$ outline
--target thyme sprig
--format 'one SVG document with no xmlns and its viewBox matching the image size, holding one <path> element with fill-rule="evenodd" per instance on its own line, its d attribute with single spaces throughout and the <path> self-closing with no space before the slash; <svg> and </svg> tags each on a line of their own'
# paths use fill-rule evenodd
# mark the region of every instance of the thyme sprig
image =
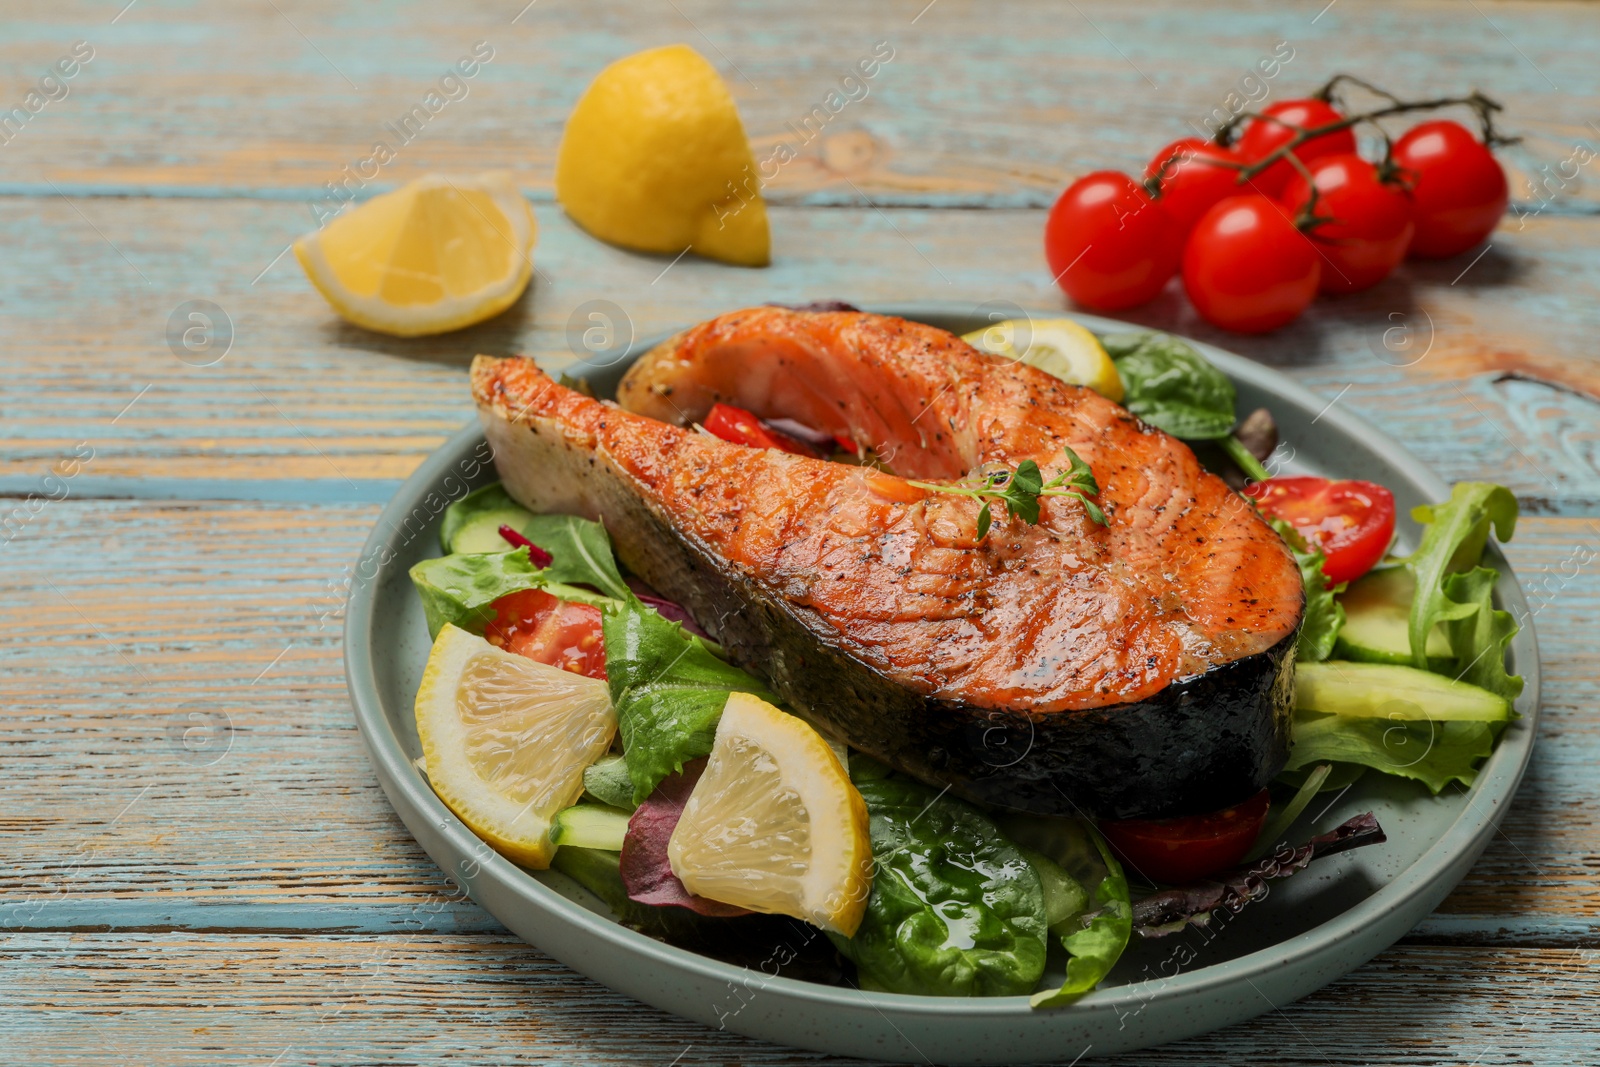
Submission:
<svg viewBox="0 0 1600 1067">
<path fill-rule="evenodd" d="M 945 484 L 911 481 L 907 484 L 930 491 L 969 496 L 984 501 L 977 519 L 978 540 L 985 538 L 992 524 L 992 503 L 999 502 L 1005 505 L 1008 516 L 1035 525 L 1040 519 L 1040 497 L 1071 497 L 1080 501 L 1092 522 L 1104 526 L 1109 524 L 1103 509 L 1090 498 L 1099 495 L 1100 489 L 1090 467 L 1070 447 L 1062 446 L 1070 465 L 1046 483 L 1037 463 L 1031 459 L 1024 461 L 1014 469 L 991 470 L 978 484 Z"/>
</svg>

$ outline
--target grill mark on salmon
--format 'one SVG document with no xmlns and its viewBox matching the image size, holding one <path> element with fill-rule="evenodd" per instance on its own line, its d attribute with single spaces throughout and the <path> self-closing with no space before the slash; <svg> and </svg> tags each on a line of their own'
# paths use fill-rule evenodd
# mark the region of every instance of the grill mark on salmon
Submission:
<svg viewBox="0 0 1600 1067">
<path fill-rule="evenodd" d="M 1026 810 L 1122 817 L 1221 806 L 1260 788 L 1284 761 L 1292 646 L 1303 604 L 1298 572 L 1281 539 L 1183 445 L 1091 392 L 979 353 L 945 331 L 885 316 L 763 308 L 732 313 L 687 331 L 640 359 L 618 390 L 622 409 L 557 386 L 528 359 L 476 360 L 472 386 L 508 492 L 536 510 L 576 512 L 605 522 L 624 564 L 693 613 L 739 663 L 767 677 L 777 692 L 830 733 L 902 769 L 985 802 Z M 899 476 L 954 481 L 987 464 L 1035 459 L 1048 476 L 1065 466 L 1064 443 L 1094 468 L 1110 526 L 1095 526 L 1071 498 L 1044 498 L 1037 526 L 1000 517 L 984 541 L 976 540 L 977 500 L 917 490 Z M 685 428 L 718 401 L 801 422 L 874 448 L 897 474 L 737 446 Z"/>
</svg>

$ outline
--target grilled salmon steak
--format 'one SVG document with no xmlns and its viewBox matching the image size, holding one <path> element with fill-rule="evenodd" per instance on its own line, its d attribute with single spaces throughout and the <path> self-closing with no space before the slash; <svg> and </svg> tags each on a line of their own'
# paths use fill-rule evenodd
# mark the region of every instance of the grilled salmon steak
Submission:
<svg viewBox="0 0 1600 1067">
<path fill-rule="evenodd" d="M 725 315 L 684 332 L 641 358 L 623 380 L 614 405 L 554 383 L 530 359 L 477 357 L 471 387 L 506 489 L 535 511 L 577 513 L 604 522 L 623 564 L 693 614 L 739 664 L 761 675 L 797 711 L 837 738 L 905 772 L 978 801 L 1020 811 L 1119 818 L 1191 813 L 1238 802 L 1266 785 L 1286 760 L 1294 642 L 1304 606 L 1301 579 L 1288 548 L 1241 497 L 1201 467 L 1188 447 L 1091 391 L 975 350 L 949 332 L 902 319 L 861 313 L 756 308 Z M 1072 497 L 1043 497 L 1037 525 L 1009 515 L 997 504 L 987 537 L 977 537 L 978 499 L 920 489 L 906 479 L 953 483 L 996 466 L 1035 459 L 1047 479 L 1067 467 L 1066 445 L 1091 465 L 1107 524 L 1098 526 Z M 691 428 L 718 401 L 800 423 L 871 449 L 895 473 L 726 442 Z"/>
</svg>

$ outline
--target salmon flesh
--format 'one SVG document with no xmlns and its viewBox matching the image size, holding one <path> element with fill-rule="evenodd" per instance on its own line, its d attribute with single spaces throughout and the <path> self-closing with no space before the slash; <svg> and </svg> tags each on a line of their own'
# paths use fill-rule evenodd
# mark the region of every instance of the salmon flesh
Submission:
<svg viewBox="0 0 1600 1067">
<path fill-rule="evenodd" d="M 1201 467 L 1189 447 L 1091 391 L 974 349 L 948 332 L 897 317 L 754 307 L 689 329 L 641 358 L 625 376 L 614 404 L 557 385 L 529 359 L 477 357 L 471 388 L 507 491 L 534 511 L 579 514 L 605 523 L 622 563 L 667 597 L 683 604 L 738 664 L 764 677 L 791 707 L 830 735 L 902 771 L 982 803 L 1039 814 L 1145 818 L 1210 810 L 1246 799 L 1278 773 L 1287 755 L 1294 644 L 1304 607 L 1300 575 L 1287 546 L 1239 495 Z M 978 499 L 917 488 L 908 479 L 950 484 L 1033 458 L 1048 479 L 1066 467 L 1065 444 L 1091 465 L 1108 525 L 1094 524 L 1075 498 L 1043 497 L 1037 525 L 1012 517 L 997 503 L 987 537 L 977 537 Z M 880 458 L 877 469 L 728 443 L 692 428 L 720 401 L 842 438 Z"/>
</svg>

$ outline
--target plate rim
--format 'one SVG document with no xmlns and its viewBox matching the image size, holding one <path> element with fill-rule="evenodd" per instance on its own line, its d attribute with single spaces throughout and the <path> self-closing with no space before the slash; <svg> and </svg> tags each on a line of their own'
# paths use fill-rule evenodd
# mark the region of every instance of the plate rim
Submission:
<svg viewBox="0 0 1600 1067">
<path fill-rule="evenodd" d="M 650 938 L 573 901 L 486 847 L 437 797 L 387 725 L 370 649 L 380 572 L 367 582 L 353 581 L 346 601 L 343 653 L 347 684 L 357 724 L 391 805 L 419 838 L 389 784 L 461 854 L 481 856 L 475 864 L 510 890 L 616 948 L 710 981 L 749 984 L 754 976 L 763 991 L 787 993 L 819 1008 L 856 1009 L 862 1005 L 919 1016 L 965 1015 L 1017 1020 L 1058 1018 L 1079 1006 L 1144 1008 L 1156 999 L 1179 1000 L 1271 974 L 1288 964 L 1318 956 L 1433 889 L 1454 863 L 1470 858 L 1445 891 L 1457 886 L 1497 827 L 1530 762 L 1540 711 L 1540 668 L 1537 638 L 1530 612 L 1518 636 L 1517 668 L 1524 676 L 1528 707 L 1501 739 L 1464 796 L 1466 804 L 1444 832 L 1406 868 L 1361 902 L 1290 938 L 1232 959 L 1165 976 L 1094 990 L 1067 1007 L 1041 1011 L 1029 1007 L 1029 996 L 956 998 L 866 991 L 765 974 Z M 358 558 L 371 559 L 392 541 L 391 520 L 410 514 L 447 472 L 484 441 L 482 427 L 474 418 L 433 451 L 403 483 L 378 516 Z M 1391 464 L 1442 501 L 1450 487 L 1395 439 L 1353 413 L 1330 404 L 1317 419 L 1367 441 Z M 1282 372 L 1197 339 L 1172 334 L 1199 349 L 1229 377 L 1313 410 L 1323 399 Z M 921 315 L 949 318 L 975 315 L 974 309 L 955 303 L 920 302 L 863 308 L 915 320 Z M 1098 331 L 1144 331 L 1139 324 L 1061 310 L 1030 310 L 1007 306 L 1035 318 L 1069 318 Z M 1492 560 L 1508 583 L 1497 589 L 1506 607 L 1527 606 L 1519 580 L 1497 545 L 1491 544 Z M 419 843 L 453 880 L 453 870 L 418 839 Z M 1485 812 L 1477 799 L 1492 790 L 1496 795 Z"/>
</svg>

